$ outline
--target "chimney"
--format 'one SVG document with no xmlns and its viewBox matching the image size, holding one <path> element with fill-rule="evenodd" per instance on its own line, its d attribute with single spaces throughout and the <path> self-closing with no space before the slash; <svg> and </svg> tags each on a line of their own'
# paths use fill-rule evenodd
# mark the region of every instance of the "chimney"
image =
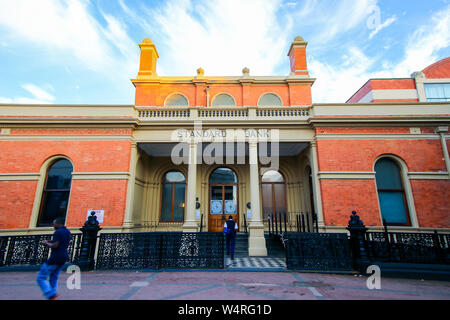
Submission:
<svg viewBox="0 0 450 320">
<path fill-rule="evenodd" d="M 307 42 L 301 37 L 297 36 L 291 45 L 288 55 L 290 59 L 291 75 L 303 75 L 310 76 L 307 68 L 306 51 Z"/>
<path fill-rule="evenodd" d="M 141 80 L 149 78 L 156 77 L 157 76 L 156 69 L 157 60 L 159 56 L 155 46 L 151 39 L 145 38 L 141 44 L 138 45 L 141 47 L 140 65 L 137 79 Z"/>
</svg>

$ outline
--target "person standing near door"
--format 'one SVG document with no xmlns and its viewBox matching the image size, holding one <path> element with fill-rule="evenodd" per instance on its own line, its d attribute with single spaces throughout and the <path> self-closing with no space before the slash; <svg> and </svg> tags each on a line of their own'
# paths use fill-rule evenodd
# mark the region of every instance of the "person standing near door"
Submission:
<svg viewBox="0 0 450 320">
<path fill-rule="evenodd" d="M 237 223 L 234 221 L 232 216 L 230 214 L 228 221 L 225 222 L 224 227 L 227 230 L 226 235 L 226 245 L 227 255 L 231 255 L 231 260 L 234 260 L 235 243 L 236 239 L 236 231 L 238 228 Z"/>
<path fill-rule="evenodd" d="M 57 218 L 53 221 L 53 225 L 56 231 L 54 233 L 51 241 L 43 240 L 42 244 L 52 249 L 50 257 L 42 266 L 36 280 L 45 297 L 50 300 L 55 300 L 58 298 L 57 291 L 57 284 L 58 278 L 68 258 L 68 253 L 67 249 L 71 239 L 71 232 L 65 227 L 63 218 Z"/>
</svg>

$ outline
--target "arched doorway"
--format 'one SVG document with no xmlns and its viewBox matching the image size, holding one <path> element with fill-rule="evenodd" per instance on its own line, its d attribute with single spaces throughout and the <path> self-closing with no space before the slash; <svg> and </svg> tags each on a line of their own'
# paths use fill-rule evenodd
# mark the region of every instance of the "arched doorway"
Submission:
<svg viewBox="0 0 450 320">
<path fill-rule="evenodd" d="M 277 171 L 267 171 L 263 176 L 261 180 L 262 198 L 264 220 L 266 220 L 273 214 L 281 214 L 283 215 L 287 213 L 286 198 L 286 183 L 284 178 L 282 174 Z"/>
<path fill-rule="evenodd" d="M 239 227 L 238 191 L 238 181 L 237 176 L 234 171 L 228 168 L 217 168 L 211 173 L 209 181 L 210 189 L 209 198 L 210 198 L 209 205 L 209 211 L 208 228 L 210 232 L 223 232 L 225 220 L 231 215 L 238 225 Z"/>
</svg>

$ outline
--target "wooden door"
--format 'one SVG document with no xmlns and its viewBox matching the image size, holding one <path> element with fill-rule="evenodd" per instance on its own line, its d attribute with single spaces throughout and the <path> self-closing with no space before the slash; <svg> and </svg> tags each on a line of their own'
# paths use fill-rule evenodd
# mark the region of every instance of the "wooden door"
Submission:
<svg viewBox="0 0 450 320">
<path fill-rule="evenodd" d="M 208 228 L 210 232 L 223 232 L 225 221 L 229 219 L 227 218 L 231 215 L 239 228 L 238 188 L 238 184 L 211 184 L 210 187 L 209 213 Z"/>
</svg>

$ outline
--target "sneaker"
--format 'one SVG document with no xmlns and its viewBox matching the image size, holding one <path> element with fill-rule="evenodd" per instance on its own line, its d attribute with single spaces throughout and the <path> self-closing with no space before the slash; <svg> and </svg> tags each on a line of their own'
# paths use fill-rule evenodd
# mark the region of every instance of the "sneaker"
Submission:
<svg viewBox="0 0 450 320">
<path fill-rule="evenodd" d="M 49 300 L 59 300 L 59 295 L 56 294 L 51 297 L 47 299 Z"/>
</svg>

